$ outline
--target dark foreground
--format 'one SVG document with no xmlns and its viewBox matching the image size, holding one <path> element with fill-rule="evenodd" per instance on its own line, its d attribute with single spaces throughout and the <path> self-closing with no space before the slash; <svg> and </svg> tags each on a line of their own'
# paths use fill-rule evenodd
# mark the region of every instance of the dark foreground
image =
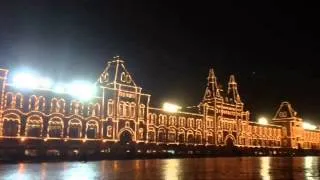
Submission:
<svg viewBox="0 0 320 180">
<path fill-rule="evenodd" d="M 295 179 L 299 180 L 306 179 L 320 179 L 320 157 L 308 156 L 306 157 L 227 157 L 205 158 L 177 159 L 160 159 L 138 160 L 111 160 L 83 162 L 22 163 L 16 164 L 4 164 L 0 165 L 0 179 L 69 179 L 104 179 L 135 180 L 160 179 L 180 180 L 206 179 L 210 180 L 219 179 L 224 179 L 228 180 L 237 179 Z"/>
</svg>

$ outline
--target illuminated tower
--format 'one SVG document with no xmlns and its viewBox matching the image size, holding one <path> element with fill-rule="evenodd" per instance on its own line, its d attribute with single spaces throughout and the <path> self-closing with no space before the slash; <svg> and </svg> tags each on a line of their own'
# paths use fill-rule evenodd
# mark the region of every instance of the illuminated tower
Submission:
<svg viewBox="0 0 320 180">
<path fill-rule="evenodd" d="M 272 124 L 280 125 L 283 126 L 282 142 L 282 146 L 284 147 L 293 148 L 297 148 L 302 147 L 303 139 L 303 132 L 302 119 L 298 117 L 297 112 L 292 108 L 290 103 L 288 102 L 282 102 L 276 113 L 276 114 L 272 121 Z"/>
<path fill-rule="evenodd" d="M 144 94 L 142 92 L 142 88 L 136 85 L 131 75 L 127 70 L 122 59 L 118 55 L 112 59 L 114 60 L 108 62 L 107 66 L 103 72 L 100 76 L 98 82 L 100 85 L 102 90 L 103 104 L 103 119 L 104 119 L 102 132 L 104 132 L 103 136 L 112 139 L 110 140 L 123 141 L 126 143 L 132 141 L 142 141 L 146 140 L 147 125 L 146 122 L 147 112 L 147 108 L 149 103 L 150 95 Z"/>
<path fill-rule="evenodd" d="M 239 95 L 237 87 L 237 83 L 236 83 L 234 75 L 231 75 L 228 83 L 228 88 L 227 95 L 229 99 L 229 102 L 232 103 L 241 103 L 240 95 Z"/>
</svg>

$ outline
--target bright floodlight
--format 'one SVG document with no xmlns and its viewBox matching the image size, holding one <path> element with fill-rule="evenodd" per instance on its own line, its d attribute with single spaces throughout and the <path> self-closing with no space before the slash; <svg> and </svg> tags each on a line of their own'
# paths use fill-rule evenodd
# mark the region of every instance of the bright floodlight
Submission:
<svg viewBox="0 0 320 180">
<path fill-rule="evenodd" d="M 13 78 L 13 85 L 18 88 L 24 88 L 28 89 L 37 88 L 38 86 L 38 84 L 37 79 L 30 74 L 25 72 L 23 72 L 16 74 Z"/>
<path fill-rule="evenodd" d="M 41 88 L 49 89 L 52 88 L 53 83 L 52 80 L 51 80 L 48 78 L 39 78 L 38 81 L 38 86 Z"/>
<path fill-rule="evenodd" d="M 177 111 L 181 109 L 181 107 L 179 106 L 174 104 L 168 103 L 164 103 L 163 106 L 163 110 L 169 112 L 179 112 Z"/>
<path fill-rule="evenodd" d="M 264 117 L 260 117 L 258 120 L 258 123 L 263 125 L 267 125 L 268 124 L 268 120 Z"/>
<path fill-rule="evenodd" d="M 309 130 L 315 130 L 317 127 L 316 126 L 311 124 L 307 122 L 303 122 L 303 128 Z"/>
<path fill-rule="evenodd" d="M 92 98 L 95 94 L 96 92 L 96 88 L 94 84 L 88 82 L 82 81 L 76 81 L 74 82 L 68 86 L 67 93 L 80 99 L 81 100 L 88 100 Z"/>
<path fill-rule="evenodd" d="M 65 86 L 62 84 L 56 84 L 54 88 L 53 89 L 54 92 L 57 93 L 65 93 L 66 89 L 65 91 Z"/>
</svg>

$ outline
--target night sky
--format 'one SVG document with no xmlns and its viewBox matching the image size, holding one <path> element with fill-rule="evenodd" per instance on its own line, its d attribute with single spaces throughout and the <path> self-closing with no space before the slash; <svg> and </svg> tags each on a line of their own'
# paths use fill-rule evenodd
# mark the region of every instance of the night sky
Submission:
<svg viewBox="0 0 320 180">
<path fill-rule="evenodd" d="M 138 85 L 142 86 L 144 92 L 152 94 L 151 103 L 156 106 L 160 106 L 163 102 L 168 100 L 184 106 L 197 105 L 202 98 L 205 88 L 207 75 L 210 67 L 214 68 L 219 82 L 226 91 L 229 74 L 234 74 L 239 85 L 239 91 L 247 109 L 251 111 L 253 118 L 263 115 L 272 118 L 281 101 L 289 101 L 302 117 L 313 122 L 320 122 L 320 103 L 319 99 L 320 89 L 320 73 L 317 61 L 320 57 L 319 48 L 319 10 L 316 5 L 305 5 L 301 0 L 297 3 L 273 4 L 275 3 L 246 4 L 241 1 L 212 3 L 197 1 L 178 3 L 164 1 L 157 3 L 153 2 L 123 1 L 74 1 L 17 1 L 0 1 L 0 65 L 13 71 L 23 68 L 29 68 L 44 76 L 48 76 L 57 81 L 67 82 L 76 79 L 86 79 L 94 82 L 102 71 L 107 61 L 116 55 L 122 56 L 126 62 L 127 68 Z"/>
</svg>

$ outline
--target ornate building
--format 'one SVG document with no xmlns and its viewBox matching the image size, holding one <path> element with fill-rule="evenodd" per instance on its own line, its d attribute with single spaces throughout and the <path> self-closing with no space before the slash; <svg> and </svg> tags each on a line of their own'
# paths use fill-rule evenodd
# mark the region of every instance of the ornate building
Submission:
<svg viewBox="0 0 320 180">
<path fill-rule="evenodd" d="M 303 128 L 303 121 L 296 113 L 288 102 L 282 102 L 273 119 L 269 124 L 261 124 L 251 121 L 249 111 L 245 111 L 238 89 L 235 77 L 231 75 L 228 84 L 228 88 L 225 92 L 219 87 L 213 69 L 209 70 L 206 87 L 202 101 L 197 106 L 196 112 L 187 112 L 181 111 L 169 112 L 161 108 L 150 107 L 150 95 L 143 93 L 142 88 L 137 85 L 125 67 L 124 61 L 116 56 L 112 61 L 108 62 L 107 66 L 96 82 L 98 90 L 97 95 L 89 101 L 81 101 L 66 93 L 58 93 L 54 90 L 41 88 L 25 90 L 17 88 L 8 82 L 9 71 L 5 69 L 0 69 L 0 103 L 0 150 L 21 147 L 25 149 L 36 149 L 41 146 L 50 149 L 57 149 L 61 147 L 74 148 L 88 144 L 99 149 L 103 149 L 114 143 L 132 143 L 148 145 L 152 144 L 156 145 L 193 146 L 215 147 L 224 146 L 305 149 L 320 149 L 320 129 L 308 130 Z"/>
</svg>

